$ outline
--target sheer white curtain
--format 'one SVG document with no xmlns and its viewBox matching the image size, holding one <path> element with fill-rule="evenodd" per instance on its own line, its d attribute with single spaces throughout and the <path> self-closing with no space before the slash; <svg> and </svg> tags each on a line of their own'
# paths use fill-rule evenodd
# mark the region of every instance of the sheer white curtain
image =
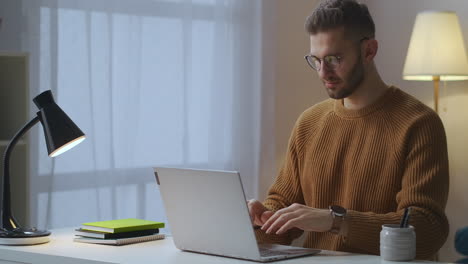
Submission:
<svg viewBox="0 0 468 264">
<path fill-rule="evenodd" d="M 137 217 L 162 221 L 167 221 L 151 167 L 156 166 L 192 167 L 241 171 L 247 197 L 256 197 L 260 155 L 260 130 L 261 98 L 260 79 L 261 1 L 241 0 L 22 0 L 25 22 L 22 47 L 31 53 L 31 97 L 51 88 L 58 103 L 87 135 L 87 140 L 73 149 L 54 159 L 47 157 L 42 131 L 36 128 L 32 141 L 31 158 L 31 222 L 40 227 L 54 228 L 77 225 L 82 222 L 127 217 Z"/>
</svg>

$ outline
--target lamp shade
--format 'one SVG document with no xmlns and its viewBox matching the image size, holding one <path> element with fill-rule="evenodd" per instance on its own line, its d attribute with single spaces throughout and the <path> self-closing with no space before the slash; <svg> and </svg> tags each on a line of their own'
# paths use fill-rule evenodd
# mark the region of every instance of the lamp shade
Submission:
<svg viewBox="0 0 468 264">
<path fill-rule="evenodd" d="M 85 135 L 60 107 L 54 101 L 51 91 L 49 90 L 40 94 L 33 99 L 34 102 L 39 109 L 38 115 L 39 119 L 42 124 L 49 156 L 54 157 L 59 155 L 75 146 L 85 139 Z"/>
<path fill-rule="evenodd" d="M 468 80 L 468 62 L 462 34 L 457 16 L 455 12 L 445 11 L 426 11 L 418 14 L 416 18 L 411 37 L 403 72 L 403 79 L 410 80 L 431 81 L 437 76 L 443 81 Z"/>
</svg>

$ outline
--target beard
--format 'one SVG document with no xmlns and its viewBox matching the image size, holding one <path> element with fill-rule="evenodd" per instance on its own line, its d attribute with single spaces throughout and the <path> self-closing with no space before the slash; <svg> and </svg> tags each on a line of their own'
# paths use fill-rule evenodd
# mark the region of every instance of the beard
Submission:
<svg viewBox="0 0 468 264">
<path fill-rule="evenodd" d="M 364 67 L 361 61 L 361 56 L 360 54 L 356 63 L 353 67 L 349 74 L 341 81 L 344 83 L 344 87 L 337 89 L 332 89 L 326 88 L 328 94 L 330 98 L 337 99 L 342 99 L 348 97 L 355 92 L 364 79 Z M 326 80 L 332 82 L 340 81 L 340 78 L 331 78 Z"/>
</svg>

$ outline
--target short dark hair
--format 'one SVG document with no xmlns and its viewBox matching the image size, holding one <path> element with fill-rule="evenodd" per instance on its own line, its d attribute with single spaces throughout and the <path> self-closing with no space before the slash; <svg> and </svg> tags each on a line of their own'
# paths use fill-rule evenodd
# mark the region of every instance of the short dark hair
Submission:
<svg viewBox="0 0 468 264">
<path fill-rule="evenodd" d="M 365 37 L 370 38 L 375 38 L 375 25 L 367 7 L 365 4 L 359 3 L 354 0 L 326 0 L 321 3 L 306 20 L 305 26 L 306 30 L 309 34 L 314 35 L 320 32 L 341 27 L 343 27 L 347 36 L 351 38 L 361 38 Z"/>
</svg>

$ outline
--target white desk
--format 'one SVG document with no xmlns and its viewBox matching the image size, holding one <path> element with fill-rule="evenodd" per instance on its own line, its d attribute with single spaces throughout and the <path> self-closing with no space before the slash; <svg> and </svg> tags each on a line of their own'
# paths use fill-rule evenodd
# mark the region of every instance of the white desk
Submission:
<svg viewBox="0 0 468 264">
<path fill-rule="evenodd" d="M 139 263 L 177 264 L 186 263 L 194 264 L 227 263 L 244 263 L 248 264 L 253 262 L 194 253 L 179 251 L 174 245 L 171 237 L 162 240 L 119 246 L 114 246 L 79 243 L 73 242 L 72 239 L 74 237 L 72 228 L 64 229 L 52 230 L 51 241 L 46 244 L 31 246 L 0 246 L 0 264 L 18 264 L 23 263 L 46 264 L 76 264 L 91 263 L 96 264 L 101 263 L 124 263 L 128 264 Z M 329 251 L 322 251 L 319 255 L 282 261 L 272 262 L 277 264 L 284 263 L 309 263 L 365 264 L 404 263 L 402 262 L 389 262 L 381 260 L 380 256 L 363 255 Z M 412 263 L 427 263 L 421 262 L 410 262 Z"/>
</svg>

